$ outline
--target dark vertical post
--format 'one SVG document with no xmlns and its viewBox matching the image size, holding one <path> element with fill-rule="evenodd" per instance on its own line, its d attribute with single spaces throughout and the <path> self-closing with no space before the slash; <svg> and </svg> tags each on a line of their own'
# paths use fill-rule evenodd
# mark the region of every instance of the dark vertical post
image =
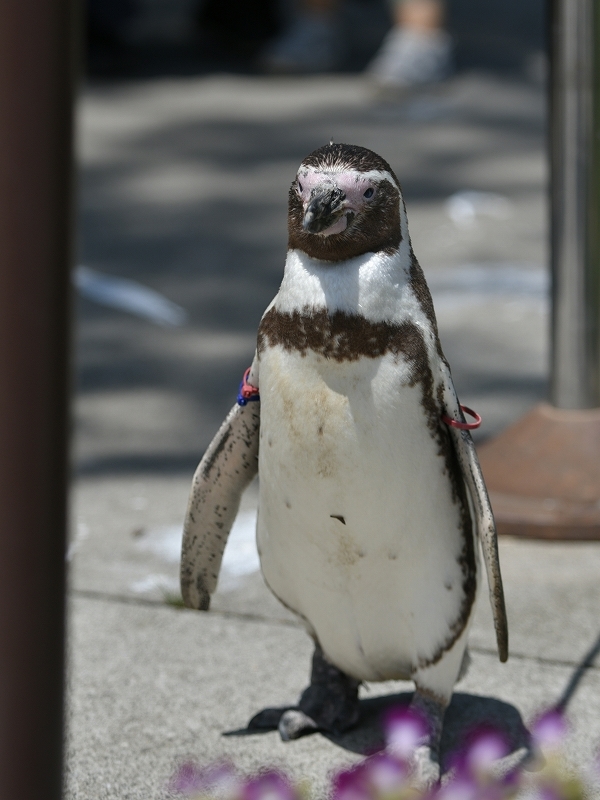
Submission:
<svg viewBox="0 0 600 800">
<path fill-rule="evenodd" d="M 550 44 L 551 48 L 550 117 L 551 181 L 551 253 L 553 286 L 552 335 L 552 402 L 555 407 L 563 409 L 600 408 L 600 9 L 596 0 L 551 0 Z"/>
<path fill-rule="evenodd" d="M 58 800 L 62 795 L 65 544 L 67 471 L 69 296 L 72 213 L 72 117 L 74 49 L 74 4 L 69 0 L 1 0 L 0 5 L 0 798 L 8 800 Z"/>
</svg>

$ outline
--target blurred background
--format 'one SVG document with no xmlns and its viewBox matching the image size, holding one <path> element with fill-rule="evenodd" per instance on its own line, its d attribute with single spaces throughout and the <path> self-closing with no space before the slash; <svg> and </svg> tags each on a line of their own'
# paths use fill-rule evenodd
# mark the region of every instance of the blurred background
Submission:
<svg viewBox="0 0 600 800">
<path fill-rule="evenodd" d="M 397 14 L 395 0 L 198 0 L 87 0 L 88 74 L 95 77 L 132 77 L 207 73 L 225 69 L 248 73 L 260 72 L 261 55 L 290 29 L 299 17 L 313 12 L 332 17 L 333 37 L 337 39 L 337 57 L 332 65 L 336 71 L 355 72 L 362 70 L 374 56 Z M 545 0 L 444 0 L 445 29 L 452 35 L 455 66 L 459 69 L 493 69 L 517 73 L 530 70 L 545 48 Z"/>
<path fill-rule="evenodd" d="M 321 1 L 318 11 L 334 43 L 326 66 L 291 58 L 307 9 L 288 0 L 87 0 L 87 72 L 79 105 L 78 140 L 80 170 L 79 305 L 75 466 L 78 475 L 191 470 L 234 398 L 238 377 L 252 357 L 257 322 L 280 282 L 285 255 L 287 189 L 303 156 L 330 139 L 360 144 L 379 152 L 392 164 L 403 186 L 415 248 L 436 297 L 445 346 L 461 397 L 483 411 L 486 423 L 481 436 L 491 436 L 546 392 L 546 270 L 544 120 L 544 21 L 542 0 L 450 0 L 434 25 L 443 30 L 448 48 L 433 73 L 396 79 L 376 73 L 384 36 L 390 38 L 398 8 L 379 0 Z M 319 35 L 300 31 L 304 54 L 319 51 Z M 109 278 L 133 280 L 163 296 L 144 295 Z"/>
</svg>

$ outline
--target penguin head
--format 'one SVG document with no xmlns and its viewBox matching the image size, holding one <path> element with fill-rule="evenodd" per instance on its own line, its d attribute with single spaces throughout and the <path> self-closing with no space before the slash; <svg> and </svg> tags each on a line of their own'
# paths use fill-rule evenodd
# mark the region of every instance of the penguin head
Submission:
<svg viewBox="0 0 600 800">
<path fill-rule="evenodd" d="M 340 262 L 371 252 L 396 252 L 403 238 L 408 236 L 405 210 L 399 183 L 388 163 L 373 151 L 357 146 L 331 143 L 316 150 L 304 159 L 290 188 L 288 225 L 289 233 L 289 248 L 301 250 L 311 257 L 325 261 Z"/>
</svg>

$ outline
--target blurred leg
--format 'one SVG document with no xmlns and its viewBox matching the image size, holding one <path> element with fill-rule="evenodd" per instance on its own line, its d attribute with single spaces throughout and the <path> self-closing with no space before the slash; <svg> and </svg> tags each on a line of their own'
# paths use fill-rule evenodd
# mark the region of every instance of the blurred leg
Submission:
<svg viewBox="0 0 600 800">
<path fill-rule="evenodd" d="M 423 30 L 437 30 L 442 28 L 444 23 L 444 4 L 443 0 L 398 0 L 394 4 L 394 18 L 397 25 L 414 29 Z"/>
<path fill-rule="evenodd" d="M 298 0 L 296 15 L 292 23 L 265 51 L 262 58 L 263 67 L 268 71 L 287 73 L 314 73 L 330 71 L 338 66 L 340 59 L 340 47 L 336 16 L 339 0 Z"/>
<path fill-rule="evenodd" d="M 444 29 L 444 0 L 395 0 L 394 5 L 394 26 L 384 41 L 379 51 L 369 66 L 368 70 L 378 84 L 384 87 L 401 88 L 436 82 L 446 78 L 451 71 L 451 39 Z"/>
</svg>

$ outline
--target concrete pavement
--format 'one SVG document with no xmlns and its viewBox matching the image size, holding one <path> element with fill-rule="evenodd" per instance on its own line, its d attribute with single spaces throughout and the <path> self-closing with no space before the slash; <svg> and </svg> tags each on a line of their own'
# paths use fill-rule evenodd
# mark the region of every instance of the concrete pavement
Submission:
<svg viewBox="0 0 600 800">
<path fill-rule="evenodd" d="M 310 779 L 321 793 L 330 771 L 372 749 L 381 740 L 376 721 L 382 707 L 411 689 L 409 683 L 375 684 L 363 688 L 365 717 L 357 730 L 335 740 L 318 735 L 284 745 L 275 734 L 224 737 L 222 733 L 239 729 L 262 707 L 293 702 L 307 682 L 310 640 L 262 585 L 251 540 L 257 487 L 247 492 L 211 611 L 206 615 L 176 607 L 178 539 L 193 467 L 234 398 L 240 374 L 252 357 L 257 321 L 278 286 L 284 259 L 286 192 L 301 157 L 331 137 L 372 147 L 390 161 L 404 186 L 414 246 L 434 292 L 442 339 L 462 401 L 484 414 L 482 437 L 493 435 L 546 395 L 547 367 L 543 126 L 543 89 L 537 84 L 466 73 L 440 87 L 395 103 L 379 101 L 360 77 L 270 80 L 222 76 L 94 85 L 83 94 L 80 115 L 82 263 L 108 274 L 135 279 L 160 291 L 189 311 L 190 324 L 171 330 L 83 301 L 79 308 L 77 422 L 70 564 L 70 694 L 67 797 L 76 800 L 167 798 L 166 783 L 176 763 L 187 756 L 206 762 L 226 755 L 247 770 L 272 762 Z M 578 673 L 583 658 L 599 639 L 600 544 L 528 542 L 506 539 L 500 543 L 511 634 L 511 659 L 502 666 L 495 656 L 492 624 L 484 586 L 471 636 L 473 663 L 449 713 L 446 752 L 473 720 L 497 720 L 509 733 L 515 750 L 523 744 L 522 723 L 569 692 L 568 712 L 575 728 L 570 747 L 575 762 L 586 763 L 600 743 L 600 662 Z"/>
</svg>

